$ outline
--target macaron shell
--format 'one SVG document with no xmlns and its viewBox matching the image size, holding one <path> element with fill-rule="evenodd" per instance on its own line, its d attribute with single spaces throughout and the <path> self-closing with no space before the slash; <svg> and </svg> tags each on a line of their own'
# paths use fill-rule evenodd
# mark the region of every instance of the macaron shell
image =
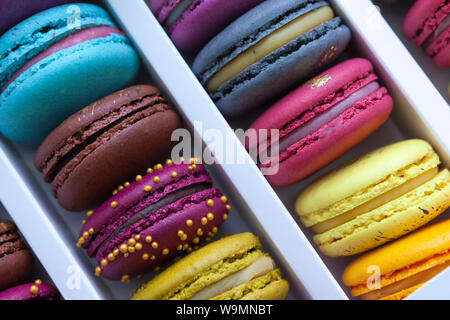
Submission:
<svg viewBox="0 0 450 320">
<path fill-rule="evenodd" d="M 279 165 L 279 170 L 277 174 L 271 175 L 267 175 L 266 178 L 271 185 L 275 187 L 283 187 L 298 181 L 308 176 L 337 158 L 363 140 L 367 137 L 387 120 L 391 112 L 393 104 L 392 98 L 388 95 L 386 89 L 381 88 L 371 95 L 357 103 L 334 120 L 315 133 L 305 138 L 294 145 L 287 150 L 288 155 L 282 161 Z"/>
<path fill-rule="evenodd" d="M 420 47 L 426 39 L 430 36 L 437 26 L 445 17 L 446 7 L 450 8 L 450 4 L 446 4 L 446 0 L 417 0 L 408 12 L 403 23 L 403 32 L 405 36 L 414 41 Z"/>
<path fill-rule="evenodd" d="M 108 198 L 114 187 L 122 183 L 139 172 L 144 172 L 150 163 L 157 161 L 168 149 L 167 141 L 170 141 L 173 130 L 181 126 L 180 117 L 172 110 L 162 110 L 146 117 L 123 130 L 116 131 L 104 144 L 100 136 L 98 146 L 90 145 L 85 157 L 72 160 L 54 180 L 52 188 L 61 206 L 72 211 L 80 211 L 92 207 Z M 55 189 L 58 184 L 59 188 Z"/>
<path fill-rule="evenodd" d="M 146 229 L 142 224 L 138 229 L 130 228 L 124 233 L 119 234 L 121 239 L 126 239 L 131 238 L 133 234 L 140 234 L 141 238 L 142 249 L 129 254 L 126 259 L 120 252 L 114 261 L 110 261 L 106 267 L 102 267 L 102 271 L 101 275 L 112 280 L 119 280 L 125 275 L 132 277 L 143 273 L 159 266 L 175 256 L 181 254 L 182 250 L 176 249 L 180 246 L 187 244 L 191 247 L 194 246 L 193 239 L 198 238 L 198 243 L 206 238 L 211 231 L 216 227 L 220 226 L 224 220 L 223 216 L 227 213 L 225 206 L 220 200 L 221 195 L 219 191 L 213 189 L 198 193 L 192 196 L 186 197 L 186 203 L 191 202 L 191 205 L 186 205 L 181 211 L 170 214 L 167 217 Z M 211 207 L 207 206 L 205 198 L 202 202 L 200 195 L 208 194 L 215 204 Z M 183 242 L 177 234 L 179 230 L 183 230 L 188 238 Z M 206 218 L 208 213 L 213 213 L 213 219 L 204 224 L 200 220 Z M 186 221 L 190 219 L 194 222 L 191 227 L 187 227 Z M 168 206 L 170 207 L 178 207 L 181 200 Z M 152 236 L 152 243 L 144 241 L 147 236 Z M 106 257 L 97 255 L 97 262 Z M 202 229 L 202 236 L 197 235 L 198 229 Z M 158 244 L 157 249 L 152 246 L 153 242 Z M 111 242 L 120 243 L 116 240 L 111 238 Z M 143 258 L 144 253 L 148 255 L 148 259 Z M 154 256 L 153 260 L 150 258 Z"/>
<path fill-rule="evenodd" d="M 426 50 L 427 55 L 432 57 L 435 64 L 440 67 L 446 68 L 450 67 L 450 47 L 449 43 L 450 39 L 450 27 L 446 27 L 448 28 L 441 34 L 438 37 Z"/>
<path fill-rule="evenodd" d="M 379 266 L 381 275 L 385 275 L 409 266 L 415 263 L 432 257 L 433 256 L 446 251 L 450 249 L 450 220 L 445 220 L 414 232 L 409 235 L 370 252 L 353 261 L 344 271 L 342 278 L 345 285 L 354 287 L 358 285 L 366 283 L 367 277 L 366 269 L 373 264 Z M 396 254 L 401 251 L 403 254 Z"/>
<path fill-rule="evenodd" d="M 426 157 L 430 158 L 430 163 L 425 163 L 426 167 L 420 166 L 415 169 L 414 174 L 419 174 L 426 169 L 438 166 L 440 162 L 438 157 L 429 143 L 423 140 L 415 139 L 411 139 L 392 144 L 375 150 L 353 161 L 334 170 L 316 181 L 307 187 L 299 196 L 295 204 L 296 211 L 308 227 L 342 213 L 337 209 L 331 209 L 332 206 L 339 204 L 339 208 L 350 209 L 360 204 L 360 201 L 355 203 L 353 197 L 363 190 L 365 194 L 371 193 L 366 188 L 377 184 L 388 176 L 412 164 L 418 163 L 422 159 Z M 332 210 L 332 215 L 321 212 L 328 209 Z M 321 217 L 316 217 L 316 213 L 318 213 Z"/>
<path fill-rule="evenodd" d="M 0 35 L 4 33 L 7 29 L 15 25 L 21 21 L 27 18 L 36 13 L 54 6 L 56 6 L 72 2 L 78 2 L 75 0 L 38 0 L 40 1 L 32 0 L 2 0 L 0 3 L 0 12 L 2 12 L 2 18 L 0 26 Z"/>
<path fill-rule="evenodd" d="M 5 137 L 14 141 L 26 143 L 37 143 L 43 140 L 48 133 L 67 117 L 84 106 L 110 93 L 130 84 L 137 76 L 140 64 L 138 56 L 125 37 L 118 35 L 112 35 L 106 38 L 94 39 L 61 51 L 48 57 L 24 72 L 2 93 L 0 100 L 2 106 L 0 110 L 0 131 Z M 122 77 L 117 77 L 118 73 Z"/>
<path fill-rule="evenodd" d="M 263 106 L 300 83 L 308 77 L 327 66 L 341 54 L 349 43 L 351 36 L 350 30 L 342 24 L 340 18 L 335 18 L 310 31 L 280 48 L 246 69 L 237 76 L 223 84 L 216 93 L 210 95 L 225 116 L 235 116 L 245 113 L 254 108 Z"/>
<path fill-rule="evenodd" d="M 446 168 L 434 178 L 425 184 L 417 188 L 401 197 L 356 218 L 338 227 L 324 233 L 314 236 L 314 240 L 324 254 L 331 257 L 346 256 L 356 254 L 379 246 L 387 242 L 395 239 L 422 226 L 430 221 L 447 209 L 450 205 L 450 174 Z"/>
<path fill-rule="evenodd" d="M 18 285 L 20 286 L 13 287 L 2 292 L 0 292 L 0 300 L 60 300 L 60 295 L 56 288 L 48 284 L 44 284 L 28 283 L 29 284 Z M 33 286 L 38 288 L 37 293 L 31 293 Z"/>
<path fill-rule="evenodd" d="M 220 0 L 195 0 L 181 16 L 170 28 L 168 32 L 175 46 L 182 51 L 187 52 L 194 52 L 198 50 L 210 40 L 215 35 L 223 29 L 234 20 L 261 2 L 263 0 L 230 0 L 226 1 Z"/>
<path fill-rule="evenodd" d="M 142 286 L 132 297 L 133 300 L 152 300 L 159 299 L 173 290 L 181 284 L 202 273 L 212 265 L 231 256 L 238 255 L 247 252 L 252 249 L 261 247 L 259 239 L 251 233 L 243 233 L 226 237 L 211 243 L 192 253 L 170 266 L 165 270 L 150 281 Z"/>
</svg>

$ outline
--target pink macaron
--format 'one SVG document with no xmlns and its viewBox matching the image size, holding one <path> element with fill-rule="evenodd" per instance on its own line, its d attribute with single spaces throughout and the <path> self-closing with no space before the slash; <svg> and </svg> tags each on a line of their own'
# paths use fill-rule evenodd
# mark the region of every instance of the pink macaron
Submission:
<svg viewBox="0 0 450 320">
<path fill-rule="evenodd" d="M 229 24 L 243 14 L 264 0 L 158 0 L 147 0 L 151 10 L 159 21 L 166 29 L 176 47 L 183 52 L 188 53 L 192 53 L 197 51 L 202 47 L 212 38 Z"/>
<path fill-rule="evenodd" d="M 247 141 L 246 144 L 251 154 L 259 155 L 259 168 L 271 173 L 265 175 L 270 184 L 276 187 L 283 187 L 299 181 L 325 166 L 363 140 L 382 124 L 386 121 L 393 107 L 393 101 L 386 89 L 377 82 L 378 77 L 374 73 L 372 64 L 366 59 L 356 58 L 343 62 L 320 74 L 316 77 L 302 85 L 283 98 L 259 117 L 249 128 L 256 130 L 259 141 Z M 274 137 L 274 131 L 279 134 Z M 269 171 L 268 168 L 277 168 Z"/>
<path fill-rule="evenodd" d="M 61 298 L 60 294 L 56 288 L 51 285 L 44 283 L 43 284 L 41 280 L 37 280 L 33 283 L 28 283 L 16 286 L 0 292 L 0 300 L 60 300 Z"/>
<path fill-rule="evenodd" d="M 436 65 L 446 68 L 450 67 L 450 1 L 446 0 L 417 0 L 409 11 L 403 23 L 403 32 L 407 38 L 411 39 L 415 44 L 424 48 L 427 55 L 433 58 Z"/>
</svg>

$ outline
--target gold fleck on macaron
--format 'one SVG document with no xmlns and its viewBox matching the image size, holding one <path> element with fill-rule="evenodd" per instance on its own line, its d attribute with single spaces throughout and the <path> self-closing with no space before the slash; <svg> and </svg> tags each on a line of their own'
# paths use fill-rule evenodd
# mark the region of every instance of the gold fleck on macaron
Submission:
<svg viewBox="0 0 450 320">
<path fill-rule="evenodd" d="M 39 288 L 35 285 L 32 285 L 29 290 L 31 294 L 37 294 L 39 292 Z"/>
<path fill-rule="evenodd" d="M 126 244 L 122 244 L 119 249 L 120 249 L 120 252 L 124 253 L 128 252 L 128 245 Z"/>
<path fill-rule="evenodd" d="M 224 196 L 221 196 L 220 201 L 221 199 L 221 202 L 225 204 L 228 200 L 226 196 L 222 195 Z"/>
<path fill-rule="evenodd" d="M 213 227 L 211 231 L 214 233 L 217 233 L 218 231 L 218 227 Z"/>
<path fill-rule="evenodd" d="M 121 278 L 121 282 L 125 282 L 129 280 L 129 276 L 127 275 L 123 275 Z"/>
<path fill-rule="evenodd" d="M 87 210 L 87 216 L 89 217 L 95 212 L 93 210 L 89 210 L 88 212 Z"/>
<path fill-rule="evenodd" d="M 231 206 L 227 204 L 226 206 L 226 210 L 229 211 L 231 210 Z"/>
<path fill-rule="evenodd" d="M 136 249 L 135 247 L 131 246 L 132 247 L 128 247 L 128 252 L 130 253 L 134 253 Z"/>
<path fill-rule="evenodd" d="M 120 252 L 119 249 L 114 249 L 113 251 L 113 255 L 116 256 L 118 256 Z"/>
<path fill-rule="evenodd" d="M 201 219 L 201 223 L 202 225 L 206 225 L 208 221 L 206 217 L 202 217 Z"/>
<path fill-rule="evenodd" d="M 192 167 L 193 171 L 194 170 L 197 168 L 195 164 L 193 164 Z"/>
<path fill-rule="evenodd" d="M 160 180 L 159 176 L 155 176 L 153 179 L 154 183 L 159 183 L 160 181 Z"/>
<path fill-rule="evenodd" d="M 99 267 L 96 267 L 95 271 L 95 275 L 98 277 L 102 276 L 101 275 L 102 270 L 101 267 L 97 266 Z"/>
<path fill-rule="evenodd" d="M 191 171 L 193 170 L 193 167 L 192 166 L 188 166 L 188 170 Z"/>
<path fill-rule="evenodd" d="M 183 250 L 184 250 L 188 249 L 189 245 L 188 244 L 184 244 L 183 246 Z"/>
<path fill-rule="evenodd" d="M 138 234 L 134 236 L 135 241 L 136 240 L 140 240 L 141 237 L 140 234 Z"/>
<path fill-rule="evenodd" d="M 193 225 L 193 221 L 191 219 L 187 219 L 189 220 L 186 220 L 186 224 L 189 228 L 190 227 Z"/>
<path fill-rule="evenodd" d="M 142 259 L 145 261 L 149 259 L 149 254 L 148 253 L 144 253 L 142 256 Z"/>
<path fill-rule="evenodd" d="M 207 201 L 207 205 L 208 207 L 212 207 L 214 205 L 214 201 L 212 199 L 208 199 Z"/>
<path fill-rule="evenodd" d="M 124 188 L 124 186 L 120 185 L 118 187 L 118 191 L 122 191 Z"/>
<path fill-rule="evenodd" d="M 143 247 L 141 243 L 136 243 L 135 248 L 135 249 L 139 251 L 139 249 L 140 251 Z"/>
<path fill-rule="evenodd" d="M 86 220 L 84 219 L 81 221 L 83 225 L 86 223 Z"/>
<path fill-rule="evenodd" d="M 224 214 L 223 216 L 223 220 L 227 220 L 228 216 L 228 214 Z"/>
<path fill-rule="evenodd" d="M 207 219 L 211 221 L 214 219 L 214 214 L 212 213 L 208 213 L 207 215 Z"/>
<path fill-rule="evenodd" d="M 111 207 L 114 208 L 116 208 L 118 204 L 116 201 L 112 201 L 111 203 Z"/>
<path fill-rule="evenodd" d="M 142 176 L 141 175 L 137 175 L 135 179 L 137 181 L 141 181 L 142 180 Z"/>
<path fill-rule="evenodd" d="M 191 241 L 195 244 L 198 244 L 200 240 L 197 236 L 196 238 L 195 238 Z"/>
<path fill-rule="evenodd" d="M 147 185 L 144 187 L 144 191 L 146 192 L 150 192 L 152 189 L 153 188 L 149 185 Z"/>
<path fill-rule="evenodd" d="M 166 165 L 172 165 L 173 163 L 174 162 L 170 159 L 169 159 L 167 160 L 166 161 Z"/>
<path fill-rule="evenodd" d="M 109 253 L 107 257 L 109 261 L 114 261 L 115 259 L 115 257 L 113 253 Z"/>
<path fill-rule="evenodd" d="M 203 232 L 201 228 L 198 228 L 196 233 L 197 233 L 198 236 L 202 236 L 203 234 Z"/>
<path fill-rule="evenodd" d="M 128 258 L 129 257 L 129 253 L 128 252 L 124 254 L 124 258 Z"/>
<path fill-rule="evenodd" d="M 177 237 L 182 237 L 184 235 L 184 231 L 182 230 L 178 230 L 177 235 L 179 236 Z"/>
<path fill-rule="evenodd" d="M 145 241 L 148 243 L 152 242 L 152 237 L 149 235 L 145 237 Z"/>
<path fill-rule="evenodd" d="M 108 260 L 106 259 L 102 259 L 101 261 L 101 265 L 104 267 L 106 267 L 108 264 Z"/>
<path fill-rule="evenodd" d="M 124 185 L 126 188 L 130 186 L 130 181 L 129 183 L 128 181 L 124 183 Z"/>
<path fill-rule="evenodd" d="M 162 250 L 162 254 L 165 255 L 167 255 L 169 253 L 169 249 L 167 248 L 166 248 Z"/>
<path fill-rule="evenodd" d="M 136 240 L 132 238 L 131 237 L 128 241 L 128 245 L 133 247 L 134 246 L 136 245 Z"/>
<path fill-rule="evenodd" d="M 35 284 L 40 285 L 42 284 L 42 280 L 38 279 L 37 278 L 34 282 Z"/>
<path fill-rule="evenodd" d="M 156 242 L 152 242 L 151 246 L 153 246 L 151 247 L 155 249 L 158 248 L 158 243 Z"/>
<path fill-rule="evenodd" d="M 160 170 L 163 169 L 163 165 L 162 164 L 158 164 L 154 166 L 155 171 L 156 170 Z"/>
<path fill-rule="evenodd" d="M 116 190 L 115 188 L 112 193 L 113 196 L 117 194 L 118 192 L 117 188 Z"/>
<path fill-rule="evenodd" d="M 94 232 L 94 229 L 92 228 L 91 227 L 88 231 L 88 232 L 91 236 Z"/>
<path fill-rule="evenodd" d="M 146 172 L 148 173 L 146 174 L 149 174 L 153 172 L 153 169 L 152 168 L 148 168 Z"/>
<path fill-rule="evenodd" d="M 183 234 L 183 236 L 179 238 L 183 241 L 187 240 L 187 234 Z"/>
<path fill-rule="evenodd" d="M 175 171 L 171 172 L 171 176 L 172 178 L 176 178 L 177 177 L 177 173 L 178 172 Z"/>
<path fill-rule="evenodd" d="M 183 249 L 183 245 L 181 244 L 177 246 L 177 250 L 180 251 Z"/>
<path fill-rule="evenodd" d="M 150 260 L 155 260 L 156 258 L 153 254 L 150 258 Z"/>
</svg>

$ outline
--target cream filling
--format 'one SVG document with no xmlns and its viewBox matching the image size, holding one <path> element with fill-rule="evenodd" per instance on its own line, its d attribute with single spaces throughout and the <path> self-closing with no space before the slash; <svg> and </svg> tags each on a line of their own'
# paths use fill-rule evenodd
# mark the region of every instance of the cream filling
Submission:
<svg viewBox="0 0 450 320">
<path fill-rule="evenodd" d="M 359 216 L 398 198 L 434 178 L 438 173 L 438 168 L 435 167 L 416 177 L 387 192 L 382 194 L 375 198 L 343 214 L 313 226 L 312 229 L 316 234 L 320 234 L 337 227 Z"/>
<path fill-rule="evenodd" d="M 240 285 L 250 281 L 255 278 L 259 277 L 270 272 L 275 269 L 275 264 L 273 260 L 268 256 L 264 256 L 257 260 L 249 266 L 211 285 L 206 287 L 194 295 L 190 300 L 206 300 L 214 297 L 219 295 Z"/>
<path fill-rule="evenodd" d="M 170 28 L 181 16 L 186 9 L 192 4 L 194 0 L 183 0 L 177 5 L 175 7 L 170 13 L 164 23 L 165 28 Z"/>
<path fill-rule="evenodd" d="M 334 16 L 333 10 L 328 5 L 315 10 L 311 11 L 295 19 L 264 38 L 229 62 L 221 69 L 209 79 L 205 86 L 208 92 L 212 93 L 218 90 L 222 84 L 236 76 L 248 67 L 260 60 L 264 57 L 312 29 L 327 21 L 331 20 Z"/>
<path fill-rule="evenodd" d="M 360 296 L 360 300 L 376 300 L 415 286 L 428 281 L 444 270 L 450 266 L 450 261 L 445 263 L 434 267 L 416 274 L 397 282 L 385 287 L 368 293 Z"/>
</svg>

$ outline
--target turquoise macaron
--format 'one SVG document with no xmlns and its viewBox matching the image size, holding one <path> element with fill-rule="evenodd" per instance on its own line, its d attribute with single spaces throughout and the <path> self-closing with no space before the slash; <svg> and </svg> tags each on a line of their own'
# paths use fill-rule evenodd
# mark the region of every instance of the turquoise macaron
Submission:
<svg viewBox="0 0 450 320">
<path fill-rule="evenodd" d="M 134 82 L 140 70 L 140 62 L 139 57 L 127 38 L 115 25 L 106 11 L 98 6 L 90 4 L 70 4 L 56 7 L 38 13 L 18 24 L 0 37 L 0 133 L 5 137 L 15 142 L 30 144 L 36 144 L 40 142 L 67 117 L 94 101 L 102 97 L 127 86 Z"/>
</svg>

